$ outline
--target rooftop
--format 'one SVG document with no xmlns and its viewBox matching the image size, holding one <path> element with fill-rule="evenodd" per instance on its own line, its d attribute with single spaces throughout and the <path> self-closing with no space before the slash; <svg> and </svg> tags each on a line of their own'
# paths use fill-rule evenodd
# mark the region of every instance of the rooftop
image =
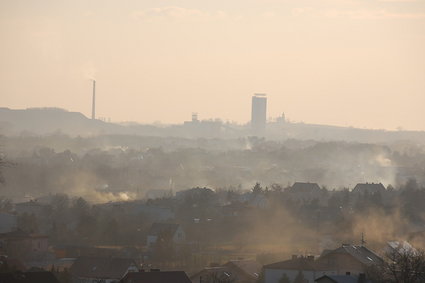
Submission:
<svg viewBox="0 0 425 283">
<path fill-rule="evenodd" d="M 152 271 L 150 272 L 132 272 L 127 274 L 120 282 L 123 283 L 162 283 L 166 282 L 181 283 L 192 283 L 184 271 Z"/>
<path fill-rule="evenodd" d="M 131 266 L 136 267 L 136 263 L 132 259 L 120 258 L 106 258 L 84 257 L 79 257 L 73 264 L 70 269 L 70 273 L 76 277 L 91 278 L 100 278 L 121 279 L 126 273 Z"/>
</svg>

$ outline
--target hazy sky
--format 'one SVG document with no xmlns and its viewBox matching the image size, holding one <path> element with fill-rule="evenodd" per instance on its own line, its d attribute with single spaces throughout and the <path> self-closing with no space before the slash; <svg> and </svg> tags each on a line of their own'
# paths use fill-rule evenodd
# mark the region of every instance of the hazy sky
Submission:
<svg viewBox="0 0 425 283">
<path fill-rule="evenodd" d="M 89 117 L 91 112 L 91 78 L 97 79 L 97 114 L 115 121 L 125 121 L 177 123 L 190 119 L 191 112 L 198 112 L 200 119 L 217 118 L 244 123 L 250 119 L 251 94 L 259 92 L 268 94 L 268 116 L 275 117 L 283 112 L 293 121 L 360 127 L 394 129 L 400 126 L 406 129 L 425 129 L 425 0 L 161 0 L 36 0 L 0 0 L 0 106 L 14 108 L 53 106 L 81 112 Z"/>
</svg>

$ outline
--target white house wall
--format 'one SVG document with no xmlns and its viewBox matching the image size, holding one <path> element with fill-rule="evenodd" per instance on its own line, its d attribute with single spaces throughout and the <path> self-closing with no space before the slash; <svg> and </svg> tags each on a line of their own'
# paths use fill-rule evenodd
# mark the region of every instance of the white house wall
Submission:
<svg viewBox="0 0 425 283">
<path fill-rule="evenodd" d="M 278 283 L 281 278 L 285 273 L 291 282 L 295 279 L 299 272 L 298 270 L 287 270 L 269 269 L 265 269 L 265 283 Z M 308 280 L 307 282 L 310 283 L 314 283 L 314 280 L 324 275 L 333 275 L 337 273 L 333 271 L 302 271 L 304 278 Z"/>
</svg>

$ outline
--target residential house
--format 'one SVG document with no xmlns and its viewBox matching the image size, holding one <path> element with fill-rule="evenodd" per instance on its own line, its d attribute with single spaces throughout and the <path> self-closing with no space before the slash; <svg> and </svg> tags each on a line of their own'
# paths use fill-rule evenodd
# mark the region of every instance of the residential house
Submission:
<svg viewBox="0 0 425 283">
<path fill-rule="evenodd" d="M 20 258 L 21 259 L 25 259 L 37 257 L 41 257 L 47 253 L 49 244 L 48 241 L 48 236 L 39 234 L 33 234 L 27 233 L 20 229 L 18 229 L 12 232 L 4 233 L 0 233 L 0 250 L 2 253 L 12 257 Z"/>
<path fill-rule="evenodd" d="M 244 202 L 232 202 L 232 203 L 221 206 L 221 215 L 224 217 L 235 217 L 248 216 L 254 212 L 254 208 L 250 205 Z"/>
<path fill-rule="evenodd" d="M 319 200 L 322 194 L 322 192 L 318 184 L 317 183 L 303 182 L 295 182 L 293 185 L 286 190 L 290 195 L 292 199 L 300 201 L 311 201 L 315 199 Z"/>
<path fill-rule="evenodd" d="M 71 275 L 73 283 L 84 283 L 99 282 L 108 283 L 119 282 L 127 273 L 132 272 L 137 272 L 138 268 L 136 263 L 133 259 L 117 258 L 107 258 L 85 257 L 80 257 L 73 263 L 69 271 Z"/>
<path fill-rule="evenodd" d="M 345 275 L 349 274 L 355 276 L 359 276 L 365 273 L 368 268 L 373 265 L 379 265 L 383 263 L 383 259 L 373 252 L 364 246 L 360 246 L 344 244 L 336 249 L 323 251 L 319 258 L 315 260 L 314 256 L 301 257 L 293 256 L 292 259 L 263 266 L 265 279 L 265 283 L 278 283 L 281 278 L 285 275 L 292 281 L 298 276 L 302 275 L 306 282 L 311 283 L 315 282 L 314 280 L 325 275 L 331 276 L 338 275 Z"/>
<path fill-rule="evenodd" d="M 225 279 L 230 280 L 235 283 L 253 283 L 257 281 L 262 268 L 261 264 L 254 260 L 233 260 L 228 262 L 221 266 L 204 268 L 204 269 L 190 277 L 192 283 L 202 283 L 213 282 L 217 279 Z"/>
<path fill-rule="evenodd" d="M 0 233 L 4 233 L 11 232 L 17 229 L 17 216 L 9 213 L 0 212 Z"/>
<path fill-rule="evenodd" d="M 24 263 L 18 259 L 9 257 L 5 255 L 0 255 L 0 270 L 4 271 L 2 272 L 9 271 L 23 271 L 27 269 Z"/>
<path fill-rule="evenodd" d="M 389 254 L 395 254 L 393 253 L 402 254 L 415 254 L 418 252 L 409 242 L 405 241 L 389 241 L 384 249 L 384 253 Z"/>
<path fill-rule="evenodd" d="M 316 261 L 322 264 L 329 266 L 333 273 L 325 273 L 328 275 L 343 275 L 348 272 L 353 275 L 358 275 L 364 273 L 369 266 L 375 265 L 379 265 L 383 263 L 383 259 L 375 253 L 366 247 L 361 245 L 360 246 L 347 244 L 343 244 L 342 246 L 336 249 L 332 250 L 327 250 L 323 251 L 321 255 Z"/>
<path fill-rule="evenodd" d="M 49 206 L 41 203 L 36 200 L 29 200 L 31 201 L 21 203 L 17 203 L 14 205 L 16 213 L 19 215 L 22 214 L 34 215 L 38 217 L 40 217 L 45 209 Z"/>
<path fill-rule="evenodd" d="M 366 278 L 365 274 L 360 274 L 359 276 L 355 276 L 350 274 L 345 274 L 347 275 L 325 275 L 316 279 L 315 282 L 318 283 L 370 283 L 371 281 L 366 279 Z"/>
<path fill-rule="evenodd" d="M 131 215 L 143 215 L 143 217 L 152 221 L 159 222 L 170 221 L 175 218 L 175 214 L 170 208 L 158 206 L 153 204 L 147 204 L 143 201 L 133 201 L 129 202 L 113 202 L 102 204 L 96 205 L 99 207 L 123 211 L 125 213 Z"/>
<path fill-rule="evenodd" d="M 59 283 L 59 280 L 55 277 L 53 273 L 45 271 L 30 271 L 28 272 L 12 272 L 0 273 L 0 282 L 3 283 L 34 283 L 38 282 L 43 283 Z"/>
<path fill-rule="evenodd" d="M 152 270 L 149 272 L 144 272 L 146 271 L 128 273 L 125 277 L 118 282 L 122 283 L 192 283 L 184 271 L 166 271 Z"/>
<path fill-rule="evenodd" d="M 159 240 L 157 239 L 168 237 L 172 240 L 172 242 L 176 244 L 180 244 L 184 242 L 185 240 L 185 233 L 182 228 L 181 225 L 177 224 L 165 223 L 153 223 L 148 233 L 147 238 L 147 245 L 148 247 L 152 247 Z"/>
<path fill-rule="evenodd" d="M 354 188 L 352 191 L 352 193 L 357 194 L 371 194 L 382 193 L 386 191 L 386 190 L 382 183 L 375 183 L 371 182 L 373 183 L 358 183 Z"/>
<path fill-rule="evenodd" d="M 264 283 L 278 283 L 285 275 L 292 283 L 297 276 L 301 276 L 305 279 L 307 283 L 313 283 L 315 279 L 326 274 L 331 273 L 327 266 L 322 264 L 315 261 L 314 256 L 299 256 L 293 255 L 291 259 L 279 262 L 266 265 L 263 267 L 264 277 Z"/>
</svg>

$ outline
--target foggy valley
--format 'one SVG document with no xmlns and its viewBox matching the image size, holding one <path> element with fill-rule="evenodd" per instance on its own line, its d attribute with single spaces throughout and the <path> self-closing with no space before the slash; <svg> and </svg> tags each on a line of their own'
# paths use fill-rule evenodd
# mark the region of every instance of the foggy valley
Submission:
<svg viewBox="0 0 425 283">
<path fill-rule="evenodd" d="M 425 0 L 234 0 L 230 1 L 114 0 L 31 1 L 0 0 L 0 219 L 0 283 L 425 283 L 425 129 L 423 109 L 425 102 Z"/>
<path fill-rule="evenodd" d="M 418 250 L 423 249 L 425 187 L 424 182 L 425 152 L 423 143 L 406 140 L 378 142 L 345 141 L 324 136 L 317 139 L 268 138 L 242 134 L 251 131 L 249 125 L 240 126 L 238 136 L 212 138 L 181 135 L 162 129 L 161 135 L 125 134 L 67 135 L 65 127 L 47 134 L 34 132 L 38 124 L 32 124 L 33 133 L 25 130 L 18 134 L 2 135 L 2 193 L 0 204 L 5 254 L 39 268 L 53 271 L 62 282 L 74 282 L 77 273 L 74 267 L 87 258 L 109 259 L 122 258 L 133 259 L 141 268 L 154 267 L 163 270 L 184 270 L 193 282 L 201 278 L 215 282 L 259 282 L 266 273 L 269 265 L 299 255 L 289 260 L 302 263 L 310 256 L 322 260 L 324 250 L 332 250 L 343 244 L 352 247 L 368 247 L 384 258 L 389 245 L 410 245 Z M 42 234 L 49 247 L 29 253 L 24 249 L 11 246 L 9 240 L 15 229 L 31 238 Z M 254 265 L 256 274 L 244 279 L 233 270 L 231 264 Z M 413 135 L 420 138 L 422 132 L 384 132 L 368 130 L 362 138 L 372 140 L 381 134 Z M 376 265 L 366 265 L 358 274 L 369 273 L 368 278 L 380 278 L 369 269 Z M 172 239 L 173 224 L 184 233 L 181 240 Z M 282 273 L 290 274 L 291 270 L 304 270 L 305 276 L 310 276 L 308 267 L 295 267 Z M 161 242 L 152 242 L 152 229 L 158 229 Z M 296 126 L 285 122 L 280 131 Z M 225 273 L 234 272 L 230 279 L 222 277 Z M 64 111 L 60 110 L 41 109 L 39 111 Z M 86 261 L 83 265 L 96 264 Z"/>
</svg>

